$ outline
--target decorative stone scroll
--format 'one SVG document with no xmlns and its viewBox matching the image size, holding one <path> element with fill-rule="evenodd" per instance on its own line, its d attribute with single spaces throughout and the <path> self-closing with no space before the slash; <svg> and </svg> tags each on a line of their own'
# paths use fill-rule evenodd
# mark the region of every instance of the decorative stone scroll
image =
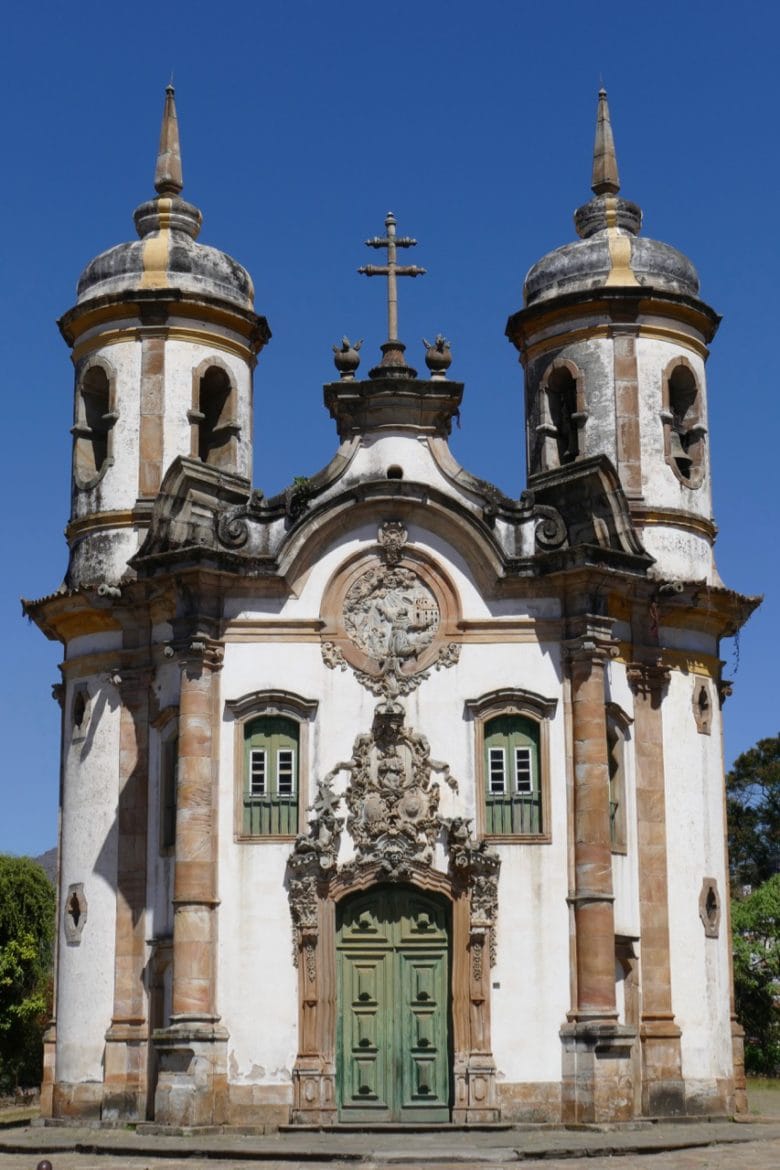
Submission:
<svg viewBox="0 0 780 1170">
<path fill-rule="evenodd" d="M 357 680 L 372 693 L 389 701 L 411 692 L 430 676 L 430 670 L 450 667 L 458 661 L 460 650 L 459 642 L 444 640 L 454 628 L 451 613 L 441 612 L 455 608 L 446 601 L 443 583 L 427 564 L 405 552 L 409 534 L 399 520 L 387 520 L 378 529 L 376 553 L 363 559 L 335 590 L 334 613 L 329 614 L 331 630 L 323 634 L 322 653 L 324 664 L 332 669 L 352 668 Z"/>
</svg>

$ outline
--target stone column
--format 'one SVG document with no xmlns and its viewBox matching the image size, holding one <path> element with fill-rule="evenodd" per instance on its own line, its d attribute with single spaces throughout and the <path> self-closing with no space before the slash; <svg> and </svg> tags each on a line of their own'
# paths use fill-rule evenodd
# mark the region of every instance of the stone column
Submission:
<svg viewBox="0 0 780 1170">
<path fill-rule="evenodd" d="M 125 668 L 111 680 L 118 686 L 121 699 L 119 761 L 115 967 L 114 1004 L 111 1024 L 106 1034 L 104 1085 L 102 1118 L 108 1120 L 143 1120 L 146 1112 L 147 1052 L 148 1037 L 147 998 L 144 977 L 147 956 L 146 945 L 148 788 L 148 740 L 150 671 L 146 668 Z"/>
<path fill-rule="evenodd" d="M 216 1008 L 217 886 L 216 753 L 219 706 L 218 674 L 222 661 L 222 647 L 205 639 L 192 642 L 182 661 L 179 719 L 179 737 L 174 894 L 172 1015 L 169 1027 L 154 1032 L 160 1059 L 159 1077 L 155 1098 L 155 1119 L 164 1123 L 184 1125 L 220 1124 L 225 1118 L 227 1105 L 226 1030 L 220 1026 Z"/>
<path fill-rule="evenodd" d="M 641 952 L 642 1011 L 640 1021 L 640 1035 L 642 1050 L 642 1113 L 657 1116 L 685 1113 L 685 1098 L 681 1067 L 680 1029 L 674 1019 L 672 1008 L 669 938 L 667 842 L 665 810 L 662 697 L 669 681 L 670 669 L 659 664 L 631 663 L 627 670 L 628 681 L 635 695 L 634 713 Z"/>
<path fill-rule="evenodd" d="M 615 994 L 615 945 L 609 800 L 609 778 L 605 702 L 605 664 L 615 652 L 611 619 L 587 615 L 574 622 L 576 636 L 567 642 L 565 649 L 570 665 L 574 784 L 574 887 L 569 899 L 573 908 L 576 962 L 576 1000 L 561 1033 L 564 1046 L 563 1091 L 563 1120 L 583 1122 L 630 1116 L 632 1105 L 630 1066 L 632 1031 L 618 1024 Z"/>
</svg>

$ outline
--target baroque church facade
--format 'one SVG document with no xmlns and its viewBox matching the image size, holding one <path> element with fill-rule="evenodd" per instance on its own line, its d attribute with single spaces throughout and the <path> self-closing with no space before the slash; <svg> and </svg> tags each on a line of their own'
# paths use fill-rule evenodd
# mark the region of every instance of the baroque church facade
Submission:
<svg viewBox="0 0 780 1170">
<path fill-rule="evenodd" d="M 756 603 L 725 588 L 714 565 L 705 361 L 719 318 L 701 299 L 695 267 L 676 249 L 640 235 L 641 210 L 621 194 L 605 93 L 600 93 L 591 199 L 574 214 L 578 238 L 533 265 L 506 331 L 524 366 L 528 489 L 516 500 L 458 466 L 447 443 L 464 387 L 448 377 L 450 350 L 442 338 L 427 347 L 425 378 L 408 365 L 395 320 L 396 280 L 417 271 L 396 258 L 409 244 L 388 214 L 385 236 L 368 241 L 386 262 L 366 270 L 388 280 L 388 340 L 365 378 L 356 346 L 334 347 L 338 375 L 323 391 L 340 443 L 325 469 L 270 499 L 252 488 L 252 370 L 271 332 L 254 308 L 251 277 L 232 257 L 197 241 L 202 215 L 184 199 L 174 93 L 168 87 L 153 197 L 134 212 L 139 239 L 99 255 L 81 274 L 76 304 L 59 322 L 75 366 L 70 558 L 64 585 L 24 608 L 47 636 L 63 642 L 60 873 L 55 1017 L 46 1035 L 43 1114 L 169 1125 L 608 1121 L 643 1116 L 721 1113 L 745 1107 L 741 1031 L 733 1014 L 725 834 L 720 638 L 736 633 Z"/>
</svg>

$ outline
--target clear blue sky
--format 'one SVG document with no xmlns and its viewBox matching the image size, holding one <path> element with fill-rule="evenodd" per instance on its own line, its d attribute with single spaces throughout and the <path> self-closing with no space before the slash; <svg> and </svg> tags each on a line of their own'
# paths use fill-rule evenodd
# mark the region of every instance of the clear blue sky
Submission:
<svg viewBox="0 0 780 1170">
<path fill-rule="evenodd" d="M 400 333 L 421 366 L 421 337 L 443 332 L 453 343 L 452 376 L 467 382 L 461 427 L 452 442 L 459 461 L 515 496 L 523 486 L 522 372 L 503 332 L 507 316 L 520 307 L 523 275 L 541 254 L 573 237 L 571 211 L 587 199 L 597 91 L 602 77 L 609 93 L 624 195 L 644 207 L 644 232 L 685 250 L 701 271 L 703 298 L 725 316 L 709 362 L 710 429 L 720 572 L 729 587 L 767 597 L 735 646 L 725 642 L 726 673 L 737 681 L 726 709 L 726 762 L 760 737 L 778 734 L 778 482 L 780 423 L 778 362 L 779 10 L 775 3 L 669 2 L 605 7 L 569 2 L 398 0 L 203 2 L 165 6 L 43 2 L 8 6 L 0 58 L 6 173 L 3 195 L 3 476 L 2 670 L 3 790 L 0 851 L 38 853 L 56 841 L 59 712 L 50 697 L 61 649 L 21 619 L 18 599 L 56 590 L 65 571 L 72 412 L 72 367 L 54 320 L 73 304 L 80 269 L 100 250 L 133 237 L 132 209 L 150 195 L 164 85 L 175 76 L 184 161 L 185 195 L 204 210 L 203 240 L 230 252 L 249 268 L 274 335 L 256 372 L 255 480 L 269 494 L 326 463 L 337 439 L 322 402 L 321 384 L 334 376 L 330 346 L 345 334 L 364 338 L 365 366 L 385 338 L 382 284 L 356 276 L 356 266 L 374 259 L 361 242 L 380 231 L 388 207 L 398 215 L 399 232 L 419 239 L 414 259 L 429 275 L 401 287 Z"/>
</svg>

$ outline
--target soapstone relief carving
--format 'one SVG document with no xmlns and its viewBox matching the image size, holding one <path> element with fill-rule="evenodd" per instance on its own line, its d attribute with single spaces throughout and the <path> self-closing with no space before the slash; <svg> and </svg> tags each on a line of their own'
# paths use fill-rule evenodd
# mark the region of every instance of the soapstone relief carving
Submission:
<svg viewBox="0 0 780 1170">
<path fill-rule="evenodd" d="M 383 565 L 364 572 L 348 591 L 344 604 L 344 625 L 349 636 L 356 646 L 379 664 L 380 670 L 399 669 L 407 659 L 416 658 L 433 640 L 440 624 L 439 609 L 433 594 L 411 570 L 399 567 L 388 569 Z"/>
<path fill-rule="evenodd" d="M 493 847 L 472 837 L 471 822 L 464 818 L 443 819 L 439 814 L 440 782 L 435 773 L 457 794 L 458 786 L 446 763 L 433 759 L 426 737 L 405 724 L 405 711 L 399 702 L 385 700 L 376 707 L 371 730 L 356 736 L 350 760 L 339 762 L 318 784 L 308 832 L 298 837 L 288 861 L 289 896 L 295 936 L 295 959 L 318 936 L 318 901 L 328 897 L 329 884 L 335 876 L 355 876 L 367 868 L 376 868 L 387 881 L 408 880 L 417 868 L 432 866 L 436 841 L 444 830 L 453 881 L 470 891 L 471 927 L 475 942 L 489 933 L 490 964 L 495 963 L 495 937 L 500 859 Z M 345 824 L 354 846 L 354 858 L 338 866 L 339 843 Z M 334 785 L 340 772 L 350 776 L 343 797 L 337 794 Z M 339 813 L 342 800 L 347 818 Z"/>
<path fill-rule="evenodd" d="M 344 598 L 341 615 L 344 633 L 355 648 L 376 665 L 375 671 L 352 667 L 358 682 L 374 694 L 389 701 L 410 693 L 429 677 L 431 667 L 437 670 L 454 665 L 459 659 L 460 645 L 452 643 L 440 648 L 432 663 L 428 653 L 428 669 L 415 669 L 420 658 L 431 647 L 440 632 L 442 619 L 438 601 L 432 589 L 414 569 L 400 563 L 408 537 L 405 527 L 399 520 L 383 522 L 378 531 L 376 563 L 367 568 L 350 586 Z M 323 663 L 331 669 L 345 670 L 349 664 L 342 645 L 329 639 L 322 644 Z"/>
</svg>

